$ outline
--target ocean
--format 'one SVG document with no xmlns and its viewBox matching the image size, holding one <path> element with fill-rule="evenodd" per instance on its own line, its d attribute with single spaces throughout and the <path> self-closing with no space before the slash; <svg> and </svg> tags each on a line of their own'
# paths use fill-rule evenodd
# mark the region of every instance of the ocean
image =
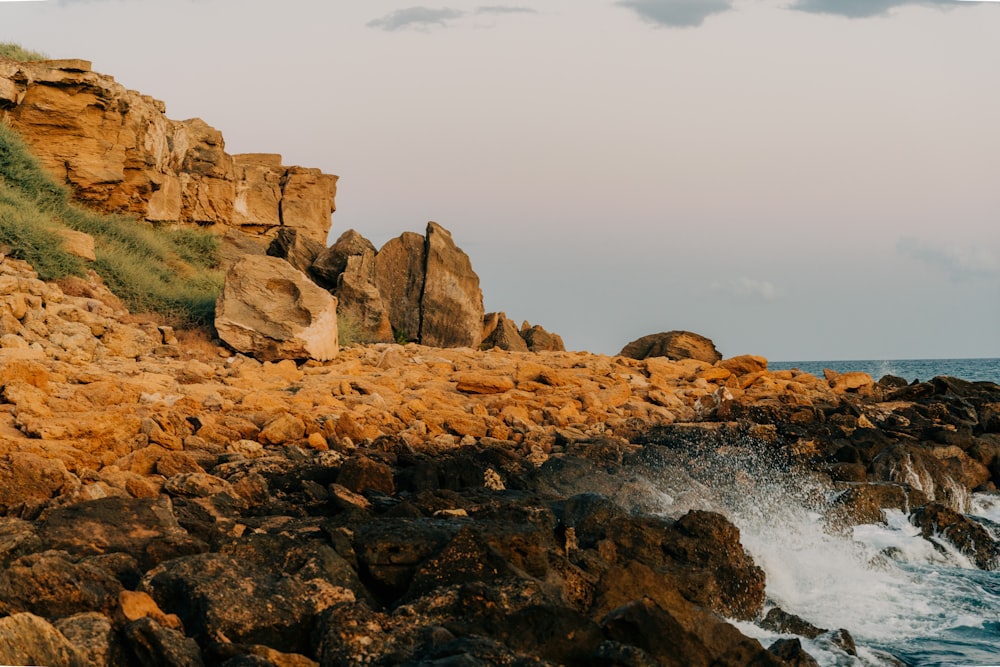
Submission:
<svg viewBox="0 0 1000 667">
<path fill-rule="evenodd" d="M 849 655 L 824 635 L 814 640 L 803 640 L 803 646 L 825 667 L 860 666 L 968 667 L 1000 664 L 1000 571 L 981 571 L 945 540 L 927 541 L 900 510 L 887 511 L 885 524 L 857 526 L 846 532 L 831 532 L 822 517 L 839 492 L 823 480 L 784 469 L 756 454 L 734 456 L 731 450 L 723 456 L 709 455 L 692 467 L 699 479 L 670 474 L 651 481 L 665 514 L 674 515 L 695 507 L 720 511 L 740 528 L 742 543 L 766 574 L 768 605 L 774 605 L 829 630 L 846 628 L 857 642 L 857 655 Z M 824 367 L 841 372 L 863 370 L 877 379 L 889 373 L 911 382 L 941 375 L 1000 383 L 1000 359 L 952 359 L 936 360 L 770 362 L 769 369 L 798 368 L 821 376 Z M 969 512 L 1000 541 L 1000 494 L 973 494 Z M 758 639 L 766 646 L 789 635 L 780 635 L 749 622 L 733 622 L 743 633 Z"/>
<path fill-rule="evenodd" d="M 768 368 L 772 370 L 783 370 L 795 368 L 821 377 L 825 368 L 840 372 L 860 371 L 870 374 L 876 381 L 887 374 L 903 378 L 910 382 L 916 380 L 925 381 L 937 376 L 949 376 L 971 381 L 989 381 L 1000 384 L 1000 358 L 977 358 L 975 359 L 944 359 L 817 361 L 769 361 Z"/>
</svg>

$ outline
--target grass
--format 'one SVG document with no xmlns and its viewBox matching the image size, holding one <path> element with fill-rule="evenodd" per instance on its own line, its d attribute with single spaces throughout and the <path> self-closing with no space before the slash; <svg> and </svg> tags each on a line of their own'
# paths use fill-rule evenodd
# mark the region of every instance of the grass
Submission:
<svg viewBox="0 0 1000 667">
<path fill-rule="evenodd" d="M 10 127 L 0 122 L 0 241 L 8 255 L 30 262 L 42 280 L 58 280 L 70 275 L 84 276 L 88 268 L 93 269 L 133 313 L 155 313 L 177 326 L 210 324 L 214 319 L 214 304 L 222 288 L 223 274 L 218 268 L 219 238 L 209 232 L 193 229 L 155 229 L 147 223 L 128 217 L 95 213 L 72 203 L 67 189 L 45 172 L 20 138 Z M 66 252 L 58 235 L 61 227 L 88 233 L 94 238 L 96 261 L 91 263 Z"/>
<path fill-rule="evenodd" d="M 47 55 L 43 53 L 26 49 L 17 43 L 7 42 L 0 42 L 0 57 L 6 58 L 18 61 L 25 61 L 44 60 L 49 59 Z"/>
</svg>

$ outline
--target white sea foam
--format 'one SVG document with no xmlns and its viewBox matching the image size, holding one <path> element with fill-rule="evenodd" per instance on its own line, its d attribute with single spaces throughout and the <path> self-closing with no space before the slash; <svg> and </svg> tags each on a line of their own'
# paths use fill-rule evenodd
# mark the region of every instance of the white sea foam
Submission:
<svg viewBox="0 0 1000 667">
<path fill-rule="evenodd" d="M 824 665 L 868 665 L 893 664 L 882 651 L 905 657 L 909 663 L 934 665 L 997 662 L 1000 652 L 994 646 L 1000 625 L 1000 573 L 977 571 L 967 558 L 944 539 L 925 540 L 902 511 L 887 510 L 885 524 L 856 526 L 846 534 L 833 533 L 823 519 L 824 503 L 835 495 L 808 474 L 787 471 L 765 464 L 766 457 L 745 453 L 718 457 L 716 452 L 688 467 L 689 476 L 674 471 L 657 481 L 673 516 L 693 508 L 718 510 L 740 527 L 742 543 L 766 574 L 768 602 L 825 629 L 846 628 L 859 643 L 859 656 L 854 657 L 821 642 L 803 642 L 804 647 Z M 976 495 L 969 501 L 974 511 L 1000 524 L 1000 498 Z M 766 645 L 780 636 L 743 622 L 740 628 Z"/>
</svg>

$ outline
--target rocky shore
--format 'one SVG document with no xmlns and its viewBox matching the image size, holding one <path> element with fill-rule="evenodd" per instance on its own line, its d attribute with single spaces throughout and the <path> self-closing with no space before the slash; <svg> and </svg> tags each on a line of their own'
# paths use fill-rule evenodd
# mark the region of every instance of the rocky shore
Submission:
<svg viewBox="0 0 1000 667">
<path fill-rule="evenodd" d="M 963 516 L 971 490 L 993 490 L 1000 479 L 1000 386 L 945 378 L 913 384 L 852 373 L 821 378 L 793 371 L 769 371 L 763 357 L 741 356 L 712 362 L 659 356 L 637 359 L 568 352 L 521 352 L 383 344 L 344 347 L 331 362 L 259 362 L 201 338 L 133 318 L 96 279 L 43 283 L 25 263 L 5 257 L 0 265 L 0 399 L 0 663 L 78 665 L 774 665 L 813 665 L 794 636 L 822 636 L 845 653 L 852 650 L 849 634 L 785 614 L 766 599 L 764 574 L 742 546 L 738 529 L 722 515 L 655 492 L 664 481 L 686 478 L 706 482 L 746 455 L 818 480 L 835 492 L 822 504 L 831 531 L 883 519 L 883 509 L 906 508 L 927 537 L 949 540 L 980 567 L 995 568 L 1000 551 L 986 529 Z M 726 620 L 755 620 L 790 636 L 765 648 Z M 726 469 L 721 472 L 737 490 L 760 482 L 753 469 Z"/>
</svg>

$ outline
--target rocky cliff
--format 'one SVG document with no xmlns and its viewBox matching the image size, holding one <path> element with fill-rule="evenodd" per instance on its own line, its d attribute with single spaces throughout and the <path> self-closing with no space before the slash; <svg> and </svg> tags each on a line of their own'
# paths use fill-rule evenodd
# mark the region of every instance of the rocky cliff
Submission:
<svg viewBox="0 0 1000 667">
<path fill-rule="evenodd" d="M 44 165 L 59 181 L 70 185 L 79 200 L 106 212 L 127 213 L 155 223 L 209 226 L 224 232 L 235 229 L 252 237 L 270 240 L 280 228 L 292 228 L 324 246 L 335 206 L 337 177 L 315 169 L 283 166 L 279 155 L 263 154 L 229 155 L 220 132 L 199 119 L 176 121 L 165 116 L 165 103 L 124 87 L 109 76 L 91 71 L 91 63 L 81 60 L 18 62 L 0 58 L 0 116 L 23 136 Z"/>
</svg>

